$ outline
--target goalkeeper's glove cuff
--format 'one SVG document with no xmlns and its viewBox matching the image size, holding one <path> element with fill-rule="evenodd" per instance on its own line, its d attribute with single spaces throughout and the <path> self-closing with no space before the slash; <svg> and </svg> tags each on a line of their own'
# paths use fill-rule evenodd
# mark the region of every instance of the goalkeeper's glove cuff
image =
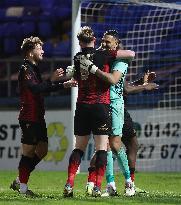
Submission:
<svg viewBox="0 0 181 205">
<path fill-rule="evenodd" d="M 90 69 L 90 73 L 95 74 L 98 68 L 98 67 L 93 64 L 92 64 Z"/>
</svg>

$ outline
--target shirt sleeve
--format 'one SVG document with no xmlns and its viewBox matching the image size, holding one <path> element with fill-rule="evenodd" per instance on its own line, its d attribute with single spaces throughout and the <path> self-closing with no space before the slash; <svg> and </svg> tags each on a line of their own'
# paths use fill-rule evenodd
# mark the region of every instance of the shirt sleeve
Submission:
<svg viewBox="0 0 181 205">
<path fill-rule="evenodd" d="M 37 83 L 34 81 L 34 77 L 31 72 L 27 71 L 29 70 L 27 69 L 24 74 L 25 74 L 24 77 L 27 87 L 30 89 L 33 94 L 36 94 L 46 92 L 51 92 L 56 91 L 65 87 L 63 85 L 62 83 L 53 83 L 49 80 L 44 81 L 39 83 Z"/>
<path fill-rule="evenodd" d="M 73 77 L 75 80 L 79 80 L 80 76 L 80 64 L 78 58 L 79 53 L 80 55 L 80 52 L 74 56 L 74 64 L 75 68 Z"/>
<path fill-rule="evenodd" d="M 127 72 L 128 67 L 128 63 L 124 62 L 125 61 L 120 61 L 116 60 L 116 62 L 115 60 L 112 67 L 112 71 L 121 71 L 119 72 L 123 73 Z"/>
</svg>

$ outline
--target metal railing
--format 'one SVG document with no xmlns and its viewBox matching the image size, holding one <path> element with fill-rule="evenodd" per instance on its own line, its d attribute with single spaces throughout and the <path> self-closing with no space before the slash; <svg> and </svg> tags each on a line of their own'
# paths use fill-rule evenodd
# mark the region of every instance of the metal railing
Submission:
<svg viewBox="0 0 181 205">
<path fill-rule="evenodd" d="M 14 101 L 15 106 L 17 104 L 18 92 L 18 73 L 21 65 L 23 61 L 23 58 L 8 58 L 4 59 L 0 59 L 0 107 L 2 107 L 7 106 L 7 102 Z M 40 70 L 42 74 L 42 77 L 45 78 L 51 74 L 53 70 L 60 67 L 65 69 L 67 66 L 71 64 L 71 58 L 44 58 L 42 62 L 39 64 Z M 60 96 L 59 100 L 59 104 L 61 104 L 60 101 L 61 98 L 69 96 L 70 98 L 70 91 L 71 90 L 67 89 L 66 90 L 62 90 L 52 94 L 48 94 L 46 97 L 50 99 L 46 100 L 50 103 L 48 103 L 51 107 L 51 95 L 56 96 L 56 100 Z M 13 106 L 13 103 L 10 104 Z"/>
</svg>

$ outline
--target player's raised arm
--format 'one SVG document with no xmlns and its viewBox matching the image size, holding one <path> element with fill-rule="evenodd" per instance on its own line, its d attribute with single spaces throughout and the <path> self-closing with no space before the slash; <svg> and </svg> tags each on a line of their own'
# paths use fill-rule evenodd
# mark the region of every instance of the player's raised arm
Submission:
<svg viewBox="0 0 181 205">
<path fill-rule="evenodd" d="M 155 83 L 148 83 L 140 85 L 134 85 L 126 82 L 124 86 L 124 89 L 126 93 L 137 93 L 141 92 L 145 90 L 150 91 L 158 88 L 158 85 Z"/>
<path fill-rule="evenodd" d="M 130 50 L 124 50 L 118 49 L 120 50 L 117 50 L 116 58 L 119 59 L 125 59 L 132 60 L 135 56 L 135 52 Z"/>
</svg>

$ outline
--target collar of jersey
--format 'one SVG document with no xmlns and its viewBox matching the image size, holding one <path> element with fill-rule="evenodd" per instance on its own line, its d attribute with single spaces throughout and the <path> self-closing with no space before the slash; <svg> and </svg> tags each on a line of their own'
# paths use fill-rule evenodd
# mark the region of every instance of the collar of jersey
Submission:
<svg viewBox="0 0 181 205">
<path fill-rule="evenodd" d="M 86 52 L 90 53 L 91 51 L 91 53 L 95 51 L 95 48 L 91 47 L 85 47 L 87 48 L 82 48 L 82 52 Z"/>
<path fill-rule="evenodd" d="M 24 64 L 27 64 L 34 69 L 35 68 L 37 68 L 37 66 L 27 59 L 24 59 Z"/>
</svg>

